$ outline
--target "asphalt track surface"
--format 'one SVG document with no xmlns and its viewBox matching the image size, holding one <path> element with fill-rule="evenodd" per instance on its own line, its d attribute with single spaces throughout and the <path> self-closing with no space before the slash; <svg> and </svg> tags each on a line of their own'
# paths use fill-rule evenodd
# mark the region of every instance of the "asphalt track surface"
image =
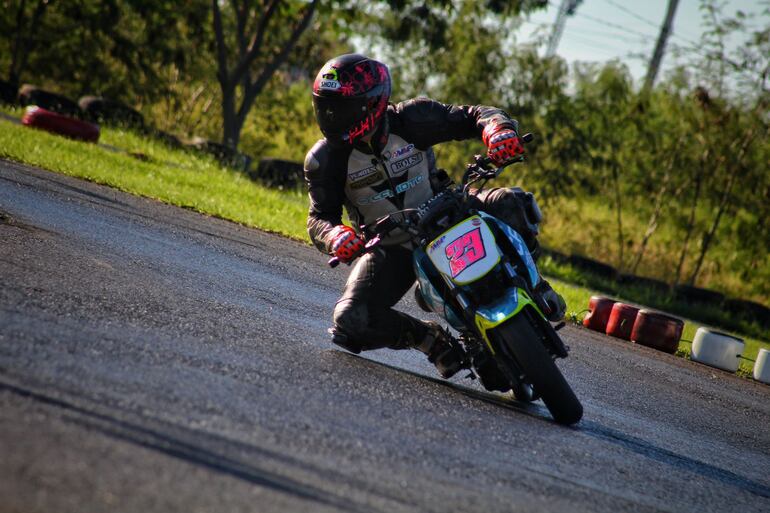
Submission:
<svg viewBox="0 0 770 513">
<path fill-rule="evenodd" d="M 8 162 L 0 162 L 0 512 L 180 511 L 343 512 L 465 512 L 770 511 L 770 387 L 572 326 L 561 331 L 573 354 L 559 365 L 585 406 L 585 418 L 573 429 L 554 424 L 542 403 L 525 406 L 484 391 L 466 378 L 442 382 L 420 353 L 380 351 L 358 357 L 333 349 L 325 332 L 347 269 L 328 270 L 324 258 L 309 246 L 95 185 Z"/>
</svg>

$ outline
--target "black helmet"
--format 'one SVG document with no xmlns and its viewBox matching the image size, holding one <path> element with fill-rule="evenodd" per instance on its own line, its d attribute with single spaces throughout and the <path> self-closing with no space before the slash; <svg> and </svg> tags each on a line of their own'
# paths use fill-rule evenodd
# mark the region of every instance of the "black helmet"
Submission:
<svg viewBox="0 0 770 513">
<path fill-rule="evenodd" d="M 313 87 L 313 104 L 319 127 L 326 138 L 333 143 L 351 143 L 375 131 L 386 112 L 391 92 L 391 78 L 387 67 L 382 63 L 358 54 L 346 54 L 329 60 L 322 68 L 315 79 Z"/>
</svg>

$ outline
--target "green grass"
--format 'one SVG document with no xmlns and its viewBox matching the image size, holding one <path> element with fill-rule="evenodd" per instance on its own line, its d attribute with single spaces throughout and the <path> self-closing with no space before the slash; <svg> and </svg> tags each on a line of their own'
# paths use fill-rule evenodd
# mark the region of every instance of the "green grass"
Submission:
<svg viewBox="0 0 770 513">
<path fill-rule="evenodd" d="M 616 212 L 604 196 L 560 198 L 552 202 L 545 211 L 542 242 L 544 246 L 569 254 L 585 255 L 618 268 Z M 770 298 L 767 293 L 767 273 L 770 268 L 770 259 L 763 257 L 749 269 L 746 255 L 740 251 L 740 242 L 730 217 L 725 216 L 703 263 L 695 285 L 721 292 L 731 297 L 753 300 L 763 304 L 769 304 Z M 664 210 L 657 229 L 649 240 L 644 256 L 634 274 L 671 282 L 675 275 L 682 247 L 683 231 L 673 221 L 668 210 Z M 625 244 L 621 273 L 629 273 L 648 221 L 644 206 L 638 203 L 650 202 L 649 198 L 625 198 L 625 206 L 622 213 Z M 681 280 L 686 283 L 693 271 L 704 226 L 700 226 L 690 244 L 683 266 Z M 704 208 L 698 211 L 699 225 L 710 225 L 713 212 Z M 746 279 L 748 275 L 755 279 Z"/>
<path fill-rule="evenodd" d="M 307 242 L 306 226 L 307 200 L 303 193 L 296 191 L 276 191 L 267 189 L 251 181 L 242 174 L 221 166 L 215 159 L 204 155 L 168 147 L 163 143 L 126 130 L 103 128 L 100 142 L 118 150 L 72 140 L 14 124 L 0 117 L 0 158 L 21 162 L 116 188 L 123 191 L 161 201 Z M 622 292 L 613 290 L 611 284 L 592 278 L 569 266 L 562 265 L 545 258 L 541 263 L 545 274 L 556 277 L 552 282 L 568 303 L 568 318 L 580 323 L 585 314 L 590 297 L 600 290 L 616 292 L 618 298 L 661 308 L 648 293 L 627 289 Z M 770 348 L 770 344 L 761 342 L 756 338 L 746 338 L 745 356 L 755 358 L 760 347 Z M 691 340 L 699 324 L 686 320 L 683 340 Z M 749 377 L 752 367 L 751 362 L 742 362 L 739 374 Z M 681 341 L 679 355 L 689 356 L 689 344 Z M 19 117 L 22 109 L 6 109 L 2 112 Z M 751 326 L 741 325 L 739 332 L 756 333 Z"/>
<path fill-rule="evenodd" d="M 305 222 L 307 211 L 307 200 L 301 192 L 278 192 L 259 186 L 242 174 L 221 166 L 215 159 L 198 153 L 172 149 L 161 142 L 145 138 L 126 130 L 103 128 L 100 142 L 124 150 L 114 151 L 89 143 L 75 141 L 19 125 L 0 118 L 0 157 L 40 167 L 71 176 L 110 186 L 129 193 L 136 194 L 293 238 L 307 241 Z"/>
</svg>

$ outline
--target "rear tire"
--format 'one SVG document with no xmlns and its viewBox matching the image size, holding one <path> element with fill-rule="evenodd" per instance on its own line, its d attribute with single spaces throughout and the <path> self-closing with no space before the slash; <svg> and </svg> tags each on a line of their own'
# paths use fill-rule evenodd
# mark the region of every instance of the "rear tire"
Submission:
<svg viewBox="0 0 770 513">
<path fill-rule="evenodd" d="M 527 379 L 532 385 L 536 394 L 542 398 L 556 422 L 567 425 L 575 424 L 582 418 L 583 408 L 573 391 L 563 376 L 541 340 L 541 336 L 531 324 L 525 313 L 521 313 L 494 330 L 493 336 L 502 353 L 512 359 L 525 375 Z"/>
</svg>

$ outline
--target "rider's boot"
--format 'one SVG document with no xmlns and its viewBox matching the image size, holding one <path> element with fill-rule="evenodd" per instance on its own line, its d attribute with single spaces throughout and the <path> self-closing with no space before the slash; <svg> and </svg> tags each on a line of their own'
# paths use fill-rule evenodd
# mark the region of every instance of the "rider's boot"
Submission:
<svg viewBox="0 0 770 513">
<path fill-rule="evenodd" d="M 448 379 L 462 369 L 469 368 L 469 360 L 467 355 L 458 341 L 451 335 L 447 329 L 442 328 L 437 322 L 427 321 L 428 331 L 422 340 L 418 341 L 413 347 L 427 355 L 429 361 L 435 365 L 439 373 L 443 378 Z"/>
<path fill-rule="evenodd" d="M 537 297 L 536 301 L 541 307 L 547 319 L 552 322 L 556 322 L 560 321 L 564 318 L 566 311 L 566 304 L 562 296 L 556 292 L 544 278 L 541 277 L 533 291 Z"/>
</svg>

